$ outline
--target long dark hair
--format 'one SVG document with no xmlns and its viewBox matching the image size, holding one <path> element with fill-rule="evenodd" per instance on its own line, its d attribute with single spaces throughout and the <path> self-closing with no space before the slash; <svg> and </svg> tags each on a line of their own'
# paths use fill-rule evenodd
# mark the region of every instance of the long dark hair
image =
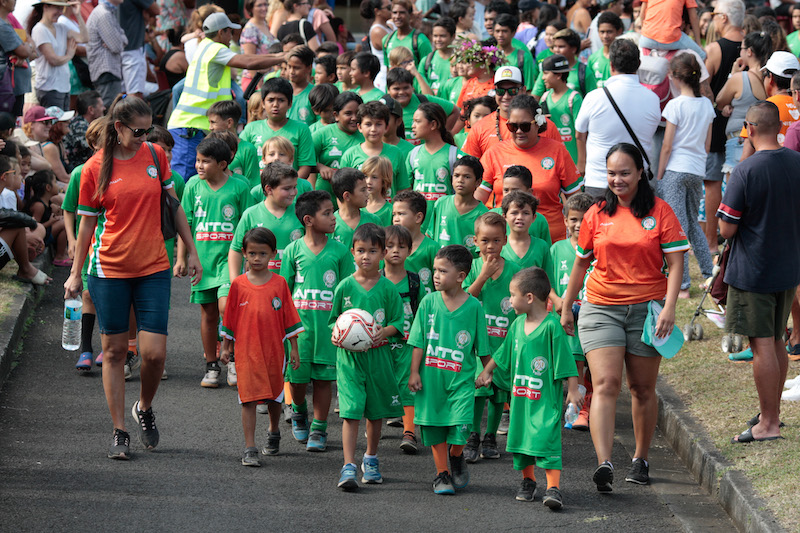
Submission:
<svg viewBox="0 0 800 533">
<path fill-rule="evenodd" d="M 618 143 L 609 150 L 606 157 L 606 162 L 615 152 L 621 152 L 632 159 L 637 170 L 642 172 L 641 178 L 638 183 L 637 190 L 630 207 L 631 211 L 636 218 L 642 219 L 652 210 L 655 204 L 655 196 L 648 180 L 643 173 L 644 167 L 643 157 L 641 153 L 635 145 L 628 143 Z M 607 188 L 604 198 L 601 198 L 597 203 L 601 211 L 605 212 L 610 216 L 614 215 L 619 204 L 619 200 L 615 193 Z"/>
<path fill-rule="evenodd" d="M 44 4 L 34 4 L 33 8 L 28 18 L 26 30 L 29 35 L 32 34 L 32 30 L 35 25 L 40 22 L 43 17 Z"/>
<path fill-rule="evenodd" d="M 41 199 L 46 192 L 48 186 L 51 185 L 56 178 L 55 174 L 50 170 L 40 170 L 25 179 L 24 196 L 22 206 L 23 212 L 30 213 L 30 209 L 34 202 Z"/>
<path fill-rule="evenodd" d="M 130 124 L 135 118 L 143 116 L 152 116 L 151 108 L 145 101 L 135 96 L 118 95 L 110 107 L 106 116 L 106 121 L 102 138 L 102 162 L 95 198 L 99 198 L 106 190 L 110 181 L 113 170 L 113 160 L 114 148 L 118 143 L 118 137 L 114 122 L 119 121 L 125 124 Z"/>
<path fill-rule="evenodd" d="M 443 109 L 439 104 L 432 102 L 426 102 L 419 105 L 418 110 L 422 112 L 427 120 L 432 122 L 435 121 L 438 125 L 438 131 L 440 134 L 443 141 L 448 144 L 455 145 L 455 142 L 453 136 L 447 128 L 446 124 L 447 116 Z"/>
<path fill-rule="evenodd" d="M 700 97 L 700 82 L 701 68 L 695 56 L 691 54 L 681 54 L 673 57 L 669 62 L 669 67 L 674 78 L 688 85 L 692 90 L 695 97 Z"/>
</svg>

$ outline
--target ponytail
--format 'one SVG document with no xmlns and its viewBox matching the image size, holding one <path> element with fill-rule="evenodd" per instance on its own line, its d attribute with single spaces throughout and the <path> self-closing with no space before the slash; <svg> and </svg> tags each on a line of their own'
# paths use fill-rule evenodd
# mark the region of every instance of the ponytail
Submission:
<svg viewBox="0 0 800 533">
<path fill-rule="evenodd" d="M 426 119 L 431 122 L 436 122 L 438 126 L 438 131 L 443 141 L 448 144 L 455 145 L 455 141 L 453 136 L 447 128 L 446 124 L 447 116 L 440 105 L 432 102 L 424 102 L 418 107 L 418 111 L 422 111 Z"/>
</svg>

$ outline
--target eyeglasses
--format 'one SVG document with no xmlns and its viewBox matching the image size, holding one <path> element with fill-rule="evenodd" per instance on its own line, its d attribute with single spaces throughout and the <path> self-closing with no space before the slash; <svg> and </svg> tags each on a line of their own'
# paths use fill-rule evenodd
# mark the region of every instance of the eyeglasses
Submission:
<svg viewBox="0 0 800 533">
<path fill-rule="evenodd" d="M 495 90 L 496 95 L 502 97 L 507 93 L 511 96 L 515 96 L 520 93 L 521 87 L 513 87 L 505 89 L 504 88 L 496 87 Z"/>
<path fill-rule="evenodd" d="M 142 128 L 133 128 L 126 124 L 121 123 L 132 132 L 134 137 L 138 138 L 150 133 L 154 130 L 154 127 L 152 126 L 146 129 Z"/>
<path fill-rule="evenodd" d="M 516 133 L 518 129 L 525 133 L 529 133 L 534 122 L 529 122 L 517 123 L 507 122 L 506 125 L 508 129 L 511 133 Z"/>
<path fill-rule="evenodd" d="M 753 126 L 758 126 L 758 123 L 752 122 L 750 122 L 745 120 L 743 123 L 743 127 L 746 129 L 748 125 Z"/>
</svg>

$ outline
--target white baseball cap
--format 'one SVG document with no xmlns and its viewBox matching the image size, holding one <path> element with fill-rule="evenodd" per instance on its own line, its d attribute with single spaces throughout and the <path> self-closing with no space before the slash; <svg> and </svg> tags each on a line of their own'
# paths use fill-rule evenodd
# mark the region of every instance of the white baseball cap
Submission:
<svg viewBox="0 0 800 533">
<path fill-rule="evenodd" d="M 203 24 L 203 31 L 206 33 L 214 33 L 226 28 L 237 29 L 241 29 L 242 26 L 238 24 L 232 23 L 225 13 L 213 13 L 206 18 Z"/>
<path fill-rule="evenodd" d="M 520 84 L 523 84 L 522 74 L 519 68 L 511 66 L 502 66 L 496 71 L 494 79 L 494 84 L 496 85 L 501 82 L 508 81 Z"/>
<path fill-rule="evenodd" d="M 766 70 L 777 76 L 785 78 L 791 78 L 795 71 L 800 70 L 800 63 L 797 57 L 792 54 L 792 53 L 784 51 L 776 51 L 771 56 L 762 70 Z"/>
</svg>

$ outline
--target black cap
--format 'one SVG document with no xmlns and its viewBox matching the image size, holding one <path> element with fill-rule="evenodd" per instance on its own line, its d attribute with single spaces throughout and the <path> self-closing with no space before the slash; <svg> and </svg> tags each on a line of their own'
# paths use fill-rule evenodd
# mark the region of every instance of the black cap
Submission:
<svg viewBox="0 0 800 533">
<path fill-rule="evenodd" d="M 543 72 L 547 71 L 557 73 L 568 73 L 571 69 L 569 65 L 569 62 L 565 56 L 558 54 L 554 54 L 544 59 L 541 66 L 541 71 Z"/>
<path fill-rule="evenodd" d="M 403 117 L 403 110 L 401 105 L 396 101 L 388 95 L 384 95 L 377 100 L 378 101 L 386 105 L 389 109 L 391 114 L 399 117 Z"/>
</svg>

